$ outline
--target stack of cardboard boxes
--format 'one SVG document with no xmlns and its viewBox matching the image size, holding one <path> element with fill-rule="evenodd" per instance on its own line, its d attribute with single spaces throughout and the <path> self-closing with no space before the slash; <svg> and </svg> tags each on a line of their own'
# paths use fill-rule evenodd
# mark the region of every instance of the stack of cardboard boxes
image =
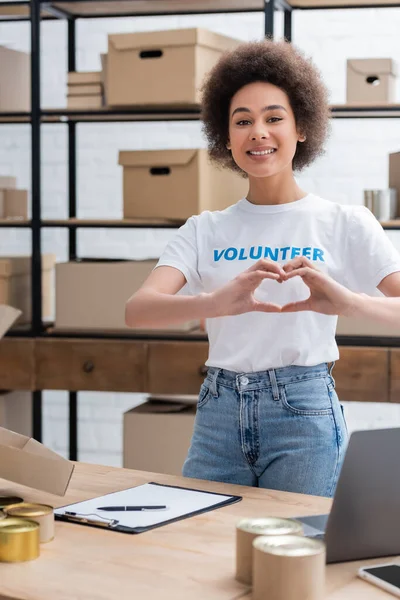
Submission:
<svg viewBox="0 0 400 600">
<path fill-rule="evenodd" d="M 108 106 L 112 108 L 124 107 L 191 106 L 200 104 L 199 89 L 204 77 L 225 50 L 235 48 L 239 41 L 201 29 L 169 31 L 109 35 L 108 55 L 102 55 L 102 71 L 98 73 L 69 73 L 69 100 L 82 98 L 87 103 L 89 86 L 105 85 Z M 222 210 L 245 195 L 247 188 L 246 180 L 232 172 L 220 170 L 210 164 L 205 149 L 190 149 L 159 151 L 120 151 L 119 163 L 123 168 L 123 217 L 129 219 L 160 219 L 182 223 L 194 214 L 207 210 Z M 124 322 L 124 306 L 126 301 L 142 284 L 157 263 L 153 261 L 79 261 L 56 265 L 56 325 L 57 329 L 118 330 L 127 329 Z M 72 286 L 76 289 L 74 305 L 67 301 L 65 291 Z M 175 330 L 188 330 L 200 324 L 196 321 L 172 327 Z"/>
<path fill-rule="evenodd" d="M 103 107 L 104 101 L 102 75 L 101 71 L 96 72 L 68 72 L 68 82 L 67 105 L 68 109 L 79 109 L 83 110 L 98 109 Z"/>
<path fill-rule="evenodd" d="M 131 107 L 160 109 L 164 108 L 198 107 L 200 103 L 200 87 L 205 75 L 213 67 L 224 51 L 235 48 L 239 41 L 200 29 L 187 30 L 114 34 L 108 37 L 108 54 L 102 56 L 102 75 L 99 81 L 103 81 L 108 107 L 112 109 Z M 235 173 L 217 169 L 209 162 L 206 150 L 195 148 L 159 151 L 139 151 L 122 150 L 119 154 L 119 163 L 123 168 L 123 218 L 142 220 L 160 219 L 182 223 L 194 214 L 207 210 L 221 210 L 234 203 L 247 193 L 247 181 Z M 142 284 L 156 264 L 156 260 L 142 261 L 81 261 L 56 265 L 56 329 L 126 329 L 124 321 L 124 309 L 126 301 Z M 152 471 L 179 474 L 189 446 L 196 410 L 196 397 L 189 396 L 176 398 L 152 397 L 144 404 L 127 412 L 124 417 L 124 466 Z M 172 328 L 185 330 L 198 325 L 197 321 Z M 74 289 L 74 304 L 70 300 L 70 289 Z M 69 78 L 69 102 L 73 83 Z"/>
</svg>

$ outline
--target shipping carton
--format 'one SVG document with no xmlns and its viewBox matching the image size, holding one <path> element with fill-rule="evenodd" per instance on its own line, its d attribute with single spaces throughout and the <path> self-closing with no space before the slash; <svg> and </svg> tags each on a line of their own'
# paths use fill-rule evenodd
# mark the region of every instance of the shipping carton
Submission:
<svg viewBox="0 0 400 600">
<path fill-rule="evenodd" d="M 67 81 L 68 85 L 82 85 L 97 84 L 101 84 L 101 71 L 83 71 L 79 72 L 75 71 L 70 73 L 69 71 Z"/>
<path fill-rule="evenodd" d="M 119 164 L 123 166 L 124 218 L 159 218 L 184 220 L 205 210 L 222 210 L 244 197 L 248 190 L 248 180 L 227 169 L 219 169 L 210 163 L 207 151 L 203 149 L 148 151 L 120 151 L 119 156 Z"/>
<path fill-rule="evenodd" d="M 30 437 L 30 434 L 24 435 L 0 426 L 0 478 L 12 482 L 61 496 L 65 495 L 75 466 Z M 17 320 L 22 312 L 12 307 L 5 305 L 0 305 L 0 339 L 4 336 L 7 331 Z M 29 428 L 25 414 L 21 421 L 14 415 L 7 413 L 3 402 L 0 402 L 0 417 L 7 420 L 9 424 L 18 425 L 22 430 Z M 19 409 L 26 408 L 26 397 L 13 398 L 15 402 L 19 402 Z M 4 397 L 0 397 L 4 401 Z"/>
<path fill-rule="evenodd" d="M 108 36 L 107 81 L 107 104 L 114 107 L 129 106 L 166 106 L 191 106 L 200 104 L 200 88 L 204 78 L 225 51 L 235 49 L 240 41 L 202 29 L 195 28 L 165 31 L 112 34 Z"/>
<path fill-rule="evenodd" d="M 0 427 L 0 478 L 46 492 L 62 496 L 66 493 L 74 468 L 73 464 L 47 448 L 35 440 L 31 438 Z"/>
<path fill-rule="evenodd" d="M 396 326 L 378 322 L 371 319 L 347 317 L 339 316 L 336 331 L 336 335 L 341 336 L 357 336 L 380 337 L 400 337 L 400 323 Z"/>
<path fill-rule="evenodd" d="M 132 261 L 118 260 L 87 260 L 75 262 L 61 263 L 56 264 L 56 304 L 55 325 L 56 329 L 77 330 L 103 330 L 128 331 L 131 329 L 125 325 L 125 305 L 127 301 L 139 288 L 157 264 L 157 260 Z M 180 325 L 175 325 L 164 329 L 182 331 L 190 330 L 199 325 L 197 321 L 191 321 Z"/>
<path fill-rule="evenodd" d="M 23 190 L 10 188 L 10 189 L 0 189 L 0 218 L 19 219 L 28 219 L 28 190 Z"/>
<path fill-rule="evenodd" d="M 29 323 L 31 319 L 31 256 L 2 256 L 0 259 L 0 304 L 7 304 L 13 306 L 23 312 L 22 313 L 18 323 Z M 50 318 L 53 313 L 53 293 L 52 278 L 55 261 L 55 255 L 51 254 L 44 254 L 42 257 L 42 314 L 43 318 Z"/>
<path fill-rule="evenodd" d="M 103 95 L 72 95 L 74 96 L 67 95 L 67 108 L 72 109 L 78 110 L 82 110 L 99 109 L 103 107 Z"/>
<path fill-rule="evenodd" d="M 197 397 L 180 397 L 172 401 L 170 397 L 165 399 L 150 397 L 146 402 L 124 413 L 123 428 L 123 466 L 127 468 L 174 475 L 181 475 L 183 464 L 189 448 L 195 419 Z"/>
<path fill-rule="evenodd" d="M 16 177 L 10 176 L 0 176 L 0 189 L 3 189 L 16 188 L 17 182 Z"/>
<path fill-rule="evenodd" d="M 20 434 L 32 437 L 32 421 L 33 417 L 32 410 L 32 393 L 25 391 L 11 391 L 0 394 L 0 427 L 8 429 Z"/>
<path fill-rule="evenodd" d="M 347 59 L 347 104 L 371 104 L 378 105 L 395 102 L 395 78 L 396 72 L 394 62 L 391 58 L 378 58 L 374 59 Z"/>
<path fill-rule="evenodd" d="M 0 112 L 26 112 L 30 111 L 31 104 L 30 87 L 31 72 L 30 67 L 30 55 L 24 52 L 16 51 L 0 45 Z"/>
</svg>

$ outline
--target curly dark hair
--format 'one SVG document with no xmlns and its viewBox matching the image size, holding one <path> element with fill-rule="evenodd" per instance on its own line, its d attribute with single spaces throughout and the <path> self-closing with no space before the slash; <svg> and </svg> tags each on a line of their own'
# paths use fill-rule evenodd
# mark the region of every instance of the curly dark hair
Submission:
<svg viewBox="0 0 400 600">
<path fill-rule="evenodd" d="M 327 89 L 313 63 L 289 42 L 266 39 L 260 42 L 241 43 L 235 50 L 225 53 L 207 76 L 202 88 L 202 111 L 203 129 L 208 142 L 208 149 L 211 160 L 218 165 L 226 167 L 244 174 L 234 161 L 230 152 L 226 147 L 228 140 L 230 103 L 236 92 L 246 85 L 258 81 L 270 83 L 282 89 L 288 96 L 294 115 L 298 131 L 306 136 L 306 141 L 298 144 L 293 160 L 293 170 L 299 171 L 310 164 L 319 156 L 324 153 L 324 143 L 329 133 L 329 124 L 330 120 Z"/>
</svg>

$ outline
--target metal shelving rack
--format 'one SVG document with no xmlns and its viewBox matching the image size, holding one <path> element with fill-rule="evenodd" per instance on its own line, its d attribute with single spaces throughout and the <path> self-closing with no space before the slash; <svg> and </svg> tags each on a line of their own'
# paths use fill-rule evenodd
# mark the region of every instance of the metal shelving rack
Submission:
<svg viewBox="0 0 400 600">
<path fill-rule="evenodd" d="M 200 120 L 200 109 L 181 109 L 139 110 L 135 109 L 74 111 L 66 109 L 42 109 L 40 95 L 40 26 L 42 20 L 65 20 L 67 24 L 68 48 L 68 71 L 76 71 L 76 19 L 99 18 L 223 13 L 258 12 L 263 14 L 265 36 L 274 36 L 274 12 L 279 10 L 284 12 L 284 35 L 288 41 L 292 41 L 292 11 L 317 9 L 391 7 L 400 6 L 400 0 L 389 0 L 384 4 L 377 4 L 370 0 L 355 0 L 347 5 L 345 0 L 329 0 L 325 3 L 312 0 L 53 0 L 28 0 L 14 1 L 0 1 L 0 22 L 30 21 L 31 43 L 31 113 L 0 113 L 0 124 L 21 123 L 31 123 L 32 203 L 32 216 L 30 221 L 12 222 L 0 219 L 0 227 L 30 228 L 32 232 L 32 322 L 29 330 L 11 331 L 9 335 L 33 337 L 59 335 L 46 331 L 42 321 L 41 275 L 41 229 L 47 227 L 68 229 L 69 260 L 77 258 L 76 232 L 78 228 L 165 228 L 178 227 L 181 223 L 156 220 L 146 222 L 135 220 L 120 221 L 114 220 L 80 220 L 76 218 L 77 206 L 76 172 L 77 168 L 76 137 L 76 127 L 78 123 L 167 120 Z M 41 123 L 64 123 L 68 129 L 68 175 L 69 219 L 44 221 L 41 217 Z M 331 118 L 400 118 L 400 104 L 384 106 L 331 106 Z M 69 453 L 72 461 L 78 458 L 77 438 L 77 392 L 69 392 Z M 33 435 L 39 442 L 42 438 L 42 390 L 35 390 L 33 394 Z M 113 337 L 120 339 L 139 338 L 144 336 L 120 334 Z M 400 229 L 400 222 L 387 224 L 389 229 Z M 162 339 L 186 339 L 179 335 L 168 335 Z M 205 338 L 201 336 L 185 336 L 192 340 Z M 145 339 L 153 339 L 158 336 L 147 335 Z M 72 336 L 67 337 L 86 337 L 85 334 Z"/>
</svg>

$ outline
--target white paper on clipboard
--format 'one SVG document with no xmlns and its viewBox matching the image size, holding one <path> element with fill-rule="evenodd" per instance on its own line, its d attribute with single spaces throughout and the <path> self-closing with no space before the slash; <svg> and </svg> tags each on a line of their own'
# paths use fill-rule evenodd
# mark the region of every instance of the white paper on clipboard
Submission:
<svg viewBox="0 0 400 600">
<path fill-rule="evenodd" d="M 198 513 L 239 501 L 242 497 L 207 492 L 187 488 L 164 485 L 152 482 L 128 489 L 112 493 L 93 499 L 72 504 L 55 510 L 55 515 L 64 516 L 68 513 L 74 513 L 78 516 L 86 517 L 89 524 L 91 520 L 110 520 L 114 519 L 118 521 L 118 525 L 115 529 L 122 526 L 133 530 L 157 526 L 167 522 L 190 516 L 194 513 Z M 113 506 L 148 506 L 150 505 L 165 505 L 167 509 L 143 511 L 101 511 L 98 507 Z"/>
</svg>

